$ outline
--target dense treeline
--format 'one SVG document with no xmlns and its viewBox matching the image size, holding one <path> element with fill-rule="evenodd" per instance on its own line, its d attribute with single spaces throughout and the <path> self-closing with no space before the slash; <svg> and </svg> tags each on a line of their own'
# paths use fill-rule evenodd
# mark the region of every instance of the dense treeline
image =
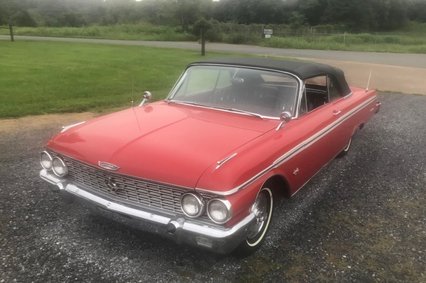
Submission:
<svg viewBox="0 0 426 283">
<path fill-rule="evenodd" d="M 128 0 L 0 0 L 0 24 L 12 23 L 19 26 L 82 26 L 95 24 L 104 25 L 127 23 L 147 22 L 161 25 L 180 26 L 185 32 L 200 18 L 208 19 L 213 22 L 230 22 L 240 24 L 286 24 L 293 27 L 325 25 L 331 25 L 350 31 L 367 31 L 392 30 L 401 27 L 409 20 L 426 22 L 426 0 L 299 0 L 222 0 L 218 1 L 206 0 L 144 0 L 140 1 Z"/>
</svg>

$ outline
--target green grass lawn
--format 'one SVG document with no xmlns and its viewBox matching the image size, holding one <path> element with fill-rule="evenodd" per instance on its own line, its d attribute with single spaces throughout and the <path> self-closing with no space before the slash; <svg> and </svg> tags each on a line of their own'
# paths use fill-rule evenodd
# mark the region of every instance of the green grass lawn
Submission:
<svg viewBox="0 0 426 283">
<path fill-rule="evenodd" d="M 143 47 L 51 42 L 14 42 L 0 41 L 0 117 L 16 117 L 35 114 L 66 112 L 97 111 L 113 107 L 130 106 L 133 99 L 136 103 L 140 102 L 143 90 L 148 90 L 152 91 L 154 99 L 164 98 L 188 62 L 202 59 L 198 52 L 173 49 L 164 49 Z M 208 54 L 213 57 L 219 54 Z"/>
</svg>

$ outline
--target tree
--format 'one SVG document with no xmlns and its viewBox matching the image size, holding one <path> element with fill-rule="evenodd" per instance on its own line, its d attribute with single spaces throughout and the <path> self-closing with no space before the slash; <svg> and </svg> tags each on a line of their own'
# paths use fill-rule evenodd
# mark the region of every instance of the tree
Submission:
<svg viewBox="0 0 426 283">
<path fill-rule="evenodd" d="M 19 11 L 13 15 L 12 14 L 11 20 L 12 18 L 11 23 L 14 25 L 20 26 L 33 27 L 37 26 L 37 24 L 35 21 L 28 12 L 29 11 L 23 10 L 21 11 Z"/>
<path fill-rule="evenodd" d="M 426 22 L 426 1 L 420 0 L 413 0 L 409 2 L 409 5 L 407 5 L 407 17 L 411 20 L 413 21 Z"/>
<path fill-rule="evenodd" d="M 327 1 L 325 0 L 307 0 L 301 2 L 299 8 L 300 12 L 304 15 L 306 20 L 309 25 L 319 25 L 322 21 L 323 16 L 327 7 Z"/>
<path fill-rule="evenodd" d="M 208 20 L 214 19 L 220 22 L 247 24 L 258 24 L 269 25 L 286 23 L 295 27 L 308 24 L 312 26 L 326 24 L 343 26 L 349 31 L 390 30 L 400 27 L 409 19 L 422 21 L 426 21 L 426 0 L 290 0 L 221 0 L 217 2 L 210 0 L 145 0 L 138 2 L 132 0 L 0 0 L 0 23 L 5 24 L 12 18 L 21 24 L 30 25 L 38 24 L 52 26 L 79 26 L 85 24 L 108 24 L 147 22 L 160 25 L 180 26 L 183 31 L 190 31 L 196 20 L 203 17 Z"/>
<path fill-rule="evenodd" d="M 205 50 L 206 34 L 208 30 L 212 28 L 212 24 L 204 18 L 201 18 L 194 24 L 193 31 L 195 35 L 200 36 L 201 42 L 201 55 L 204 56 L 205 56 Z"/>
<path fill-rule="evenodd" d="M 75 13 L 71 12 L 67 13 L 65 13 L 59 18 L 59 22 L 61 26 L 65 26 L 76 27 L 83 26 L 85 23 L 82 17 L 79 15 Z"/>
<path fill-rule="evenodd" d="M 197 19 L 201 17 L 199 2 L 199 0 L 175 0 L 177 1 L 176 12 L 176 18 L 180 20 L 179 21 L 183 31 L 187 31 L 189 30 L 189 26 L 193 24 Z"/>
</svg>

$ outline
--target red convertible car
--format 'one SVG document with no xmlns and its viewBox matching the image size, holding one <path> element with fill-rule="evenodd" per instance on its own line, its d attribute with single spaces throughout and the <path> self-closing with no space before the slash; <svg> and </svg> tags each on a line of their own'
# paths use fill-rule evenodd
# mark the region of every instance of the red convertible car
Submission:
<svg viewBox="0 0 426 283">
<path fill-rule="evenodd" d="M 323 167 L 336 157 L 349 151 L 353 135 L 381 108 L 375 91 L 349 87 L 341 70 L 322 64 L 254 58 L 210 60 L 189 64 L 165 100 L 147 104 L 150 94 L 146 91 L 142 105 L 84 122 L 64 127 L 62 131 L 50 140 L 41 154 L 41 178 L 58 187 L 64 194 L 82 201 L 101 213 L 174 240 L 226 254 L 236 249 L 243 253 L 251 253 L 261 245 L 269 228 L 276 200 L 280 197 L 291 197 Z"/>
</svg>

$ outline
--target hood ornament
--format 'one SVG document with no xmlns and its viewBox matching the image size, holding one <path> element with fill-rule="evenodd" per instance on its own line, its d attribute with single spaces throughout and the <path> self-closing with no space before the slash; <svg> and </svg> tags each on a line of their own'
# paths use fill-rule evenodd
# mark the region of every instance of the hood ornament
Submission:
<svg viewBox="0 0 426 283">
<path fill-rule="evenodd" d="M 116 165 L 106 162 L 102 161 L 98 161 L 98 166 L 104 169 L 112 171 L 117 171 L 120 167 Z"/>
</svg>

